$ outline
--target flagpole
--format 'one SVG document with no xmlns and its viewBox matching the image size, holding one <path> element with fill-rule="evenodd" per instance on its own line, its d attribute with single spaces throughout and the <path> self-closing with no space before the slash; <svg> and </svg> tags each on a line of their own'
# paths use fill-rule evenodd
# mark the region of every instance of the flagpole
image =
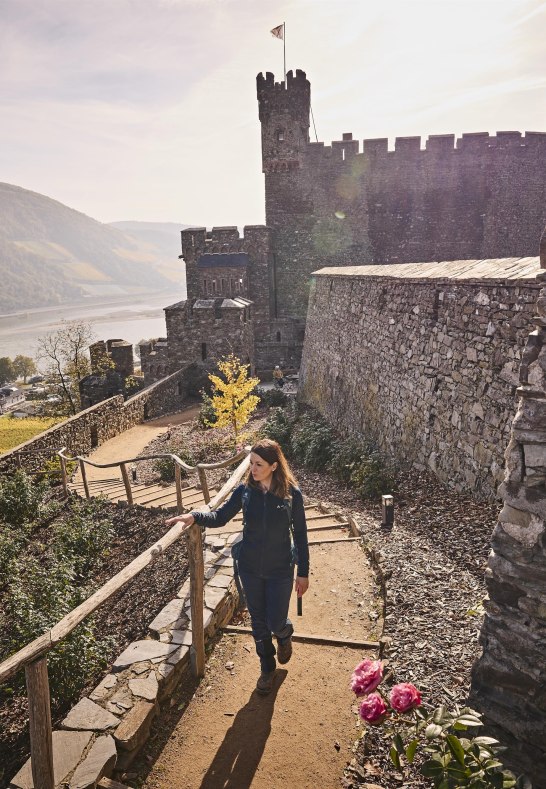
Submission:
<svg viewBox="0 0 546 789">
<path fill-rule="evenodd" d="M 287 23 L 283 22 L 283 40 L 284 62 L 284 75 L 285 87 L 286 85 L 286 24 Z"/>
</svg>

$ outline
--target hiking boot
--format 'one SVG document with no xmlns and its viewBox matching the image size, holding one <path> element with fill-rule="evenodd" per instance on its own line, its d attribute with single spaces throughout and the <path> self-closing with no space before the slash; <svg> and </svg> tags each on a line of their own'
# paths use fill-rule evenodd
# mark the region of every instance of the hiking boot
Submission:
<svg viewBox="0 0 546 789">
<path fill-rule="evenodd" d="M 292 638 L 288 637 L 283 643 L 278 642 L 277 647 L 277 659 L 280 664 L 286 664 L 290 659 L 292 655 Z"/>
<path fill-rule="evenodd" d="M 270 672 L 262 672 L 260 676 L 257 681 L 256 688 L 257 692 L 262 695 L 266 695 L 270 693 L 273 687 L 273 683 L 276 671 L 274 670 Z"/>
</svg>

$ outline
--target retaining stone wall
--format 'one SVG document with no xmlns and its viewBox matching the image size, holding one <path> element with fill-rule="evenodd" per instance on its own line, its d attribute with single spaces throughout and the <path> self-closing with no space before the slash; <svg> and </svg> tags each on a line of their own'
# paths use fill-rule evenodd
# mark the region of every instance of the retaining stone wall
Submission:
<svg viewBox="0 0 546 789">
<path fill-rule="evenodd" d="M 182 369 L 154 384 L 125 401 L 122 395 L 117 395 L 85 410 L 0 456 L 0 472 L 6 472 L 21 468 L 31 472 L 41 469 L 45 461 L 54 456 L 61 447 L 66 447 L 69 454 L 87 455 L 92 449 L 146 419 L 150 419 L 179 410 L 182 406 L 187 395 L 187 379 L 186 370 Z"/>
<path fill-rule="evenodd" d="M 472 490 L 484 497 L 493 498 L 502 474 L 504 449 L 508 443 L 521 355 L 537 295 L 535 279 L 488 279 L 468 281 L 444 279 L 398 279 L 394 276 L 366 276 L 366 266 L 347 269 L 326 269 L 315 276 L 311 292 L 300 380 L 300 400 L 317 407 L 341 432 L 376 438 L 384 451 L 419 468 L 429 467 L 443 480 L 459 490 Z"/>
</svg>

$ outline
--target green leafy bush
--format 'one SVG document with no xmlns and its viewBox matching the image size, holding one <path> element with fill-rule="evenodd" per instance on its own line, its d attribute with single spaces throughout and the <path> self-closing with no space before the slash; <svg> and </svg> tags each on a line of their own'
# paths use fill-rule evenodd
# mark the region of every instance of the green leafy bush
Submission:
<svg viewBox="0 0 546 789">
<path fill-rule="evenodd" d="M 174 482 L 175 478 L 175 462 L 170 458 L 158 458 L 154 463 L 154 468 L 159 474 L 162 481 L 167 482 Z M 175 454 L 183 461 L 189 465 L 195 465 L 196 461 L 191 452 L 184 446 L 172 445 L 165 448 L 165 453 Z M 181 467 L 181 477 L 185 478 L 189 475 L 185 469 Z"/>
<path fill-rule="evenodd" d="M 209 429 L 213 428 L 216 421 L 216 413 L 214 409 L 210 395 L 204 390 L 201 391 L 202 402 L 198 417 L 198 424 L 204 429 Z"/>
<path fill-rule="evenodd" d="M 5 597 L 0 623 L 0 660 L 20 649 L 46 631 L 85 599 L 86 593 L 85 589 L 74 584 L 75 576 L 74 563 L 71 558 L 62 560 L 50 553 L 49 555 L 23 557 L 12 564 L 13 575 Z M 93 634 L 93 622 L 88 619 L 48 655 L 48 669 L 51 693 L 54 700 L 60 697 L 68 701 L 77 695 L 89 674 L 103 665 L 106 641 L 98 642 Z M 12 683 L 14 690 L 22 690 L 24 678 L 20 677 Z"/>
<path fill-rule="evenodd" d="M 318 471 L 326 468 L 332 460 L 332 450 L 335 438 L 333 430 L 323 418 L 306 412 L 297 423 L 292 432 L 291 439 L 291 454 L 295 461 L 303 464 L 312 470 Z"/>
<path fill-rule="evenodd" d="M 86 579 L 100 563 L 113 535 L 113 522 L 103 515 L 98 501 L 73 501 L 67 506 L 46 497 L 47 485 L 35 483 L 21 471 L 11 477 L 2 478 L 1 492 L 11 520 L 0 526 L 0 588 L 2 595 L 0 610 L 0 661 L 17 651 L 46 631 L 87 597 Z M 78 693 L 89 674 L 101 665 L 108 641 L 97 642 L 93 634 L 93 620 L 88 619 L 50 654 L 48 660 L 52 694 L 69 700 Z M 24 680 L 23 675 L 13 682 L 11 691 L 22 690 Z M 64 518 L 50 522 L 53 517 L 59 514 L 64 505 L 68 507 Z M 2 686 L 0 696 L 9 692 Z"/>
<path fill-rule="evenodd" d="M 289 449 L 292 430 L 294 424 L 286 411 L 281 408 L 274 408 L 270 413 L 264 426 L 263 431 L 267 437 L 277 442 L 282 447 L 286 454 L 290 454 Z"/>
<path fill-rule="evenodd" d="M 267 389 L 260 387 L 256 390 L 256 394 L 260 397 L 261 404 L 271 408 L 272 407 L 283 407 L 288 403 L 288 398 L 282 389 L 275 387 L 271 389 Z"/>
<path fill-rule="evenodd" d="M 112 519 L 98 515 L 95 500 L 76 502 L 69 517 L 54 525 L 54 538 L 53 547 L 59 561 L 69 558 L 72 562 L 75 577 L 84 577 L 104 554 L 110 544 L 114 531 Z"/>
<path fill-rule="evenodd" d="M 345 439 L 338 438 L 333 442 L 332 449 L 332 456 L 329 465 L 329 471 L 338 479 L 346 484 L 350 483 L 352 473 L 366 452 L 364 443 L 352 438 Z"/>
<path fill-rule="evenodd" d="M 396 492 L 397 486 L 397 475 L 396 468 L 376 449 L 369 449 L 367 454 L 360 459 L 351 469 L 350 482 L 362 499 L 377 499 L 383 494 Z"/>
<path fill-rule="evenodd" d="M 39 516 L 44 495 L 48 484 L 44 481 L 38 482 L 23 471 L 19 470 L 13 474 L 0 477 L 0 519 L 12 527 L 21 527 L 27 525 Z"/>
</svg>

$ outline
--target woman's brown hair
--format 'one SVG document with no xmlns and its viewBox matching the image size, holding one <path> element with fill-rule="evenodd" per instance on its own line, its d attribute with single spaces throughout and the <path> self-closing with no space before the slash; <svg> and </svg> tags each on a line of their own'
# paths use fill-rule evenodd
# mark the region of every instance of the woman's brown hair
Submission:
<svg viewBox="0 0 546 789">
<path fill-rule="evenodd" d="M 270 492 L 282 499 L 290 498 L 292 494 L 291 487 L 297 487 L 297 482 L 289 467 L 288 463 L 279 444 L 273 440 L 267 439 L 262 439 L 254 444 L 250 451 L 258 455 L 269 464 L 277 463 L 277 467 L 273 472 L 272 483 L 270 488 Z M 257 488 L 258 484 L 254 480 L 250 471 L 245 482 L 250 487 Z"/>
</svg>

